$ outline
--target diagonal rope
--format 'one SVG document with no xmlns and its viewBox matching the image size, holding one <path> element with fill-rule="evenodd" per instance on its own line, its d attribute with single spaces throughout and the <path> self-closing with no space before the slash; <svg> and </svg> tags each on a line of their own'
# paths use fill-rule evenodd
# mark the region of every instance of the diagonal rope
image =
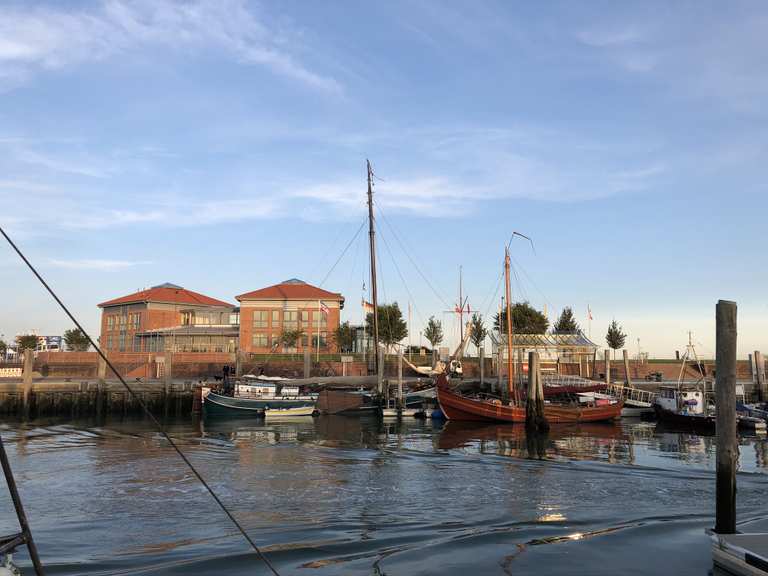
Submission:
<svg viewBox="0 0 768 576">
<path fill-rule="evenodd" d="M 335 262 L 323 278 L 319 285 L 321 287 L 322 287 L 351 246 L 362 230 L 366 223 L 365 219 L 361 224 L 352 238 L 347 244 Z"/>
<path fill-rule="evenodd" d="M 126 389 L 134 400 L 139 404 L 144 412 L 208 492 L 221 509 L 235 526 L 259 557 L 275 576 L 280 576 L 277 571 L 238 521 L 187 457 L 169 435 L 141 398 L 134 391 L 117 371 L 114 366 L 100 348 L 93 340 L 62 301 L 8 235 L 1 226 L 0 231 L 10 245 L 75 325 L 86 337 L 89 342 Z"/>
</svg>

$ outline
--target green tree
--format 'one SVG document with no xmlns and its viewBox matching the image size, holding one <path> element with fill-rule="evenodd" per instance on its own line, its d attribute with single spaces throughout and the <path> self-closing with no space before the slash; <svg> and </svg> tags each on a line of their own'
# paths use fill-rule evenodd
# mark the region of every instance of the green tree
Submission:
<svg viewBox="0 0 768 576">
<path fill-rule="evenodd" d="M 441 343 L 442 343 L 444 337 L 442 327 L 441 321 L 434 318 L 435 317 L 431 315 L 423 332 L 424 337 L 428 340 L 433 348 Z"/>
<path fill-rule="evenodd" d="M 473 313 L 470 324 L 471 324 L 471 334 L 470 338 L 473 344 L 475 345 L 479 356 L 479 349 L 482 345 L 488 333 L 487 329 L 485 327 L 482 315 L 478 313 Z"/>
<path fill-rule="evenodd" d="M 608 345 L 614 352 L 614 359 L 615 357 L 615 350 L 624 347 L 626 336 L 621 327 L 614 318 L 609 326 L 606 336 L 606 341 Z"/>
<path fill-rule="evenodd" d="M 514 332 L 522 334 L 544 334 L 549 326 L 549 322 L 545 315 L 531 306 L 528 302 L 515 303 L 511 308 L 512 310 L 512 323 Z M 501 334 L 507 334 L 506 310 L 502 310 L 500 314 L 497 313 L 494 318 L 494 329 Z"/>
<path fill-rule="evenodd" d="M 565 307 L 562 311 L 558 319 L 553 326 L 553 333 L 576 333 L 580 330 L 579 326 L 574 317 L 571 307 Z"/>
<path fill-rule="evenodd" d="M 398 303 L 395 302 L 391 304 L 378 305 L 378 324 L 379 340 L 388 348 L 404 339 L 408 335 L 407 324 L 403 319 Z M 373 312 L 366 315 L 366 325 L 369 334 L 373 334 Z"/>
<path fill-rule="evenodd" d="M 355 339 L 355 332 L 348 321 L 345 321 L 337 327 L 334 333 L 334 340 L 339 352 L 350 352 L 353 350 Z"/>
<path fill-rule="evenodd" d="M 0 359 L 4 359 L 7 351 L 8 346 L 7 345 L 3 340 L 0 340 Z"/>
<path fill-rule="evenodd" d="M 296 348 L 299 341 L 304 334 L 303 330 L 299 329 L 292 330 L 285 330 L 280 334 L 278 343 L 288 348 Z"/>
<path fill-rule="evenodd" d="M 34 351 L 37 347 L 38 341 L 38 337 L 32 334 L 28 335 L 21 335 L 16 337 L 17 348 L 20 355 L 25 350 L 30 348 Z"/>
<path fill-rule="evenodd" d="M 69 351 L 87 351 L 90 346 L 90 342 L 84 333 L 78 329 L 72 329 L 64 331 L 64 340 Z"/>
</svg>

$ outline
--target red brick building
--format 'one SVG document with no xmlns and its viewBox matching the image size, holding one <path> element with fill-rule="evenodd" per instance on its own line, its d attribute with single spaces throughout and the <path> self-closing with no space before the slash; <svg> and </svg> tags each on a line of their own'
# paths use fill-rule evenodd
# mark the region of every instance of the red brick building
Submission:
<svg viewBox="0 0 768 576">
<path fill-rule="evenodd" d="M 271 351 L 286 352 L 300 352 L 308 347 L 313 350 L 317 349 L 318 339 L 321 352 L 330 352 L 336 350 L 331 338 L 340 324 L 340 312 L 344 304 L 344 296 L 311 285 L 297 279 L 291 279 L 278 284 L 236 296 L 240 304 L 240 349 L 245 352 L 266 353 Z M 294 348 L 285 346 L 281 338 L 282 333 L 297 330 L 302 332 Z"/>
<path fill-rule="evenodd" d="M 106 352 L 163 352 L 167 350 L 175 352 L 233 352 L 237 351 L 238 327 L 237 309 L 228 303 L 167 283 L 98 304 L 102 311 L 100 345 Z"/>
</svg>

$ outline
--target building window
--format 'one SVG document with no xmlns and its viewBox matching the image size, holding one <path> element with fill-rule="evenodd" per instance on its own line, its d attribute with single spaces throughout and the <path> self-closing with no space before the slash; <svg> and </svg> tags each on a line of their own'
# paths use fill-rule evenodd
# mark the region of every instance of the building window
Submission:
<svg viewBox="0 0 768 576">
<path fill-rule="evenodd" d="M 309 326 L 310 320 L 309 311 L 303 310 L 301 312 L 301 321 L 303 326 L 305 327 Z"/>
<path fill-rule="evenodd" d="M 268 348 L 269 344 L 267 334 L 258 333 L 253 335 L 253 347 L 258 348 Z"/>
<path fill-rule="evenodd" d="M 280 310 L 272 310 L 271 315 L 271 324 L 273 328 L 279 326 L 280 324 Z"/>
<path fill-rule="evenodd" d="M 195 315 L 194 311 L 181 311 L 181 325 L 192 325 L 196 322 L 194 322 Z"/>
<path fill-rule="evenodd" d="M 107 340 L 106 344 L 107 350 L 112 350 L 114 342 L 113 341 L 113 336 L 110 334 L 107 335 Z"/>
<path fill-rule="evenodd" d="M 141 338 L 137 337 L 133 337 L 133 351 L 136 352 L 141 352 L 142 350 L 142 343 Z"/>
<path fill-rule="evenodd" d="M 134 331 L 139 329 L 140 323 L 140 314 L 138 313 L 133 313 L 129 315 L 129 329 L 134 330 Z"/>
<path fill-rule="evenodd" d="M 284 311 L 284 317 L 283 324 L 284 330 L 296 330 L 298 327 L 298 311 Z"/>
<path fill-rule="evenodd" d="M 312 311 L 313 319 L 312 324 L 313 328 L 326 328 L 327 324 L 327 320 L 326 315 L 321 312 L 323 311 Z"/>
<path fill-rule="evenodd" d="M 319 336 L 320 344 L 321 349 L 327 347 L 327 332 L 320 332 Z M 313 348 L 316 348 L 318 345 L 318 335 L 313 333 L 312 338 Z"/>
<path fill-rule="evenodd" d="M 271 345 L 272 349 L 275 349 L 279 347 L 281 343 L 280 336 L 279 334 L 273 333 L 271 337 Z"/>
<path fill-rule="evenodd" d="M 268 311 L 263 311 L 258 310 L 253 312 L 253 328 L 268 328 Z"/>
<path fill-rule="evenodd" d="M 114 315 L 111 315 L 107 316 L 107 330 L 110 331 L 114 330 L 115 322 L 115 317 Z"/>
<path fill-rule="evenodd" d="M 120 333 L 119 336 L 119 351 L 124 353 L 125 349 L 125 333 Z"/>
<path fill-rule="evenodd" d="M 239 325 L 240 321 L 240 314 L 238 313 L 233 313 L 229 314 L 229 324 L 232 325 Z"/>
<path fill-rule="evenodd" d="M 127 319 L 125 315 L 120 315 L 119 318 L 119 323 L 121 327 L 124 327 L 126 323 L 126 319 Z"/>
</svg>

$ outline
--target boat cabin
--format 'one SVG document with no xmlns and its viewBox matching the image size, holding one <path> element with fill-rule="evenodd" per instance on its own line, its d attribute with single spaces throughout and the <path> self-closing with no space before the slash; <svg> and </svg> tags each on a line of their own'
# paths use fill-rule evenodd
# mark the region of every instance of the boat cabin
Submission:
<svg viewBox="0 0 768 576">
<path fill-rule="evenodd" d="M 697 415 L 704 415 L 706 410 L 704 394 L 700 389 L 680 388 L 673 386 L 662 386 L 655 400 L 656 403 L 661 409 L 680 414 Z"/>
<path fill-rule="evenodd" d="M 261 382 L 248 384 L 237 384 L 237 394 L 245 396 L 256 396 L 264 398 L 274 398 L 276 395 L 277 385 L 273 383 Z"/>
</svg>

